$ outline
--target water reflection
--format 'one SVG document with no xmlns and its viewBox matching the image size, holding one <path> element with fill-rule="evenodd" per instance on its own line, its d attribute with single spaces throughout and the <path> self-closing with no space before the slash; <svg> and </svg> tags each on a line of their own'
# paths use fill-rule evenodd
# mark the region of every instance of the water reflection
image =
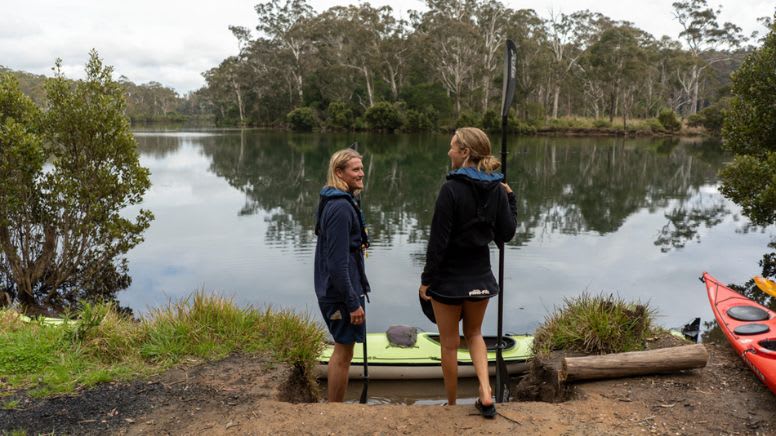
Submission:
<svg viewBox="0 0 776 436">
<path fill-rule="evenodd" d="M 375 291 L 369 331 L 380 331 L 397 322 L 434 330 L 417 309 L 417 290 L 435 197 L 446 172 L 449 137 L 442 135 L 295 134 L 255 131 L 195 133 L 167 132 L 161 135 L 146 132 L 138 135 L 143 164 L 151 168 L 153 186 L 143 206 L 152 210 L 157 218 L 146 236 L 146 241 L 129 254 L 133 286 L 119 298 L 139 311 L 200 288 L 225 292 L 242 304 L 270 304 L 317 312 L 311 286 L 314 214 L 330 154 L 358 140 L 367 172 L 363 203 L 373 245 L 367 267 Z M 506 331 L 531 332 L 553 306 L 582 291 L 616 293 L 626 298 L 650 302 L 665 318 L 660 321 L 673 328 L 698 315 L 707 320 L 710 312 L 696 277 L 707 269 L 722 279 L 750 276 L 771 230 L 752 232 L 738 217 L 738 207 L 722 198 L 716 188 L 716 173 L 724 159 L 718 143 L 697 141 L 596 138 L 510 138 L 509 179 L 518 199 L 518 233 L 507 249 Z M 485 333 L 495 332 L 494 311 L 489 310 Z"/>
</svg>

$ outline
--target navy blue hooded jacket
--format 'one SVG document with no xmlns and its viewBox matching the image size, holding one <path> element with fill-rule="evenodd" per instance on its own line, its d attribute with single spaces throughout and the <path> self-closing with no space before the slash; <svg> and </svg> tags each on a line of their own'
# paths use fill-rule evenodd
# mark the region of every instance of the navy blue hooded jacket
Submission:
<svg viewBox="0 0 776 436">
<path fill-rule="evenodd" d="M 364 271 L 364 258 L 362 246 L 368 246 L 362 213 L 354 197 L 349 193 L 330 187 L 324 187 L 320 193 L 320 202 L 316 219 L 316 233 L 318 237 L 315 256 L 314 274 L 315 290 L 319 302 L 345 304 L 350 313 L 361 307 L 360 297 L 371 290 Z"/>
</svg>

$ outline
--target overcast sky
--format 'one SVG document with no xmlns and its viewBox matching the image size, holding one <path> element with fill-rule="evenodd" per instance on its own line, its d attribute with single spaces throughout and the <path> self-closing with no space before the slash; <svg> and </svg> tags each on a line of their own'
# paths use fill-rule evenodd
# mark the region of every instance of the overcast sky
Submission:
<svg viewBox="0 0 776 436">
<path fill-rule="evenodd" d="M 226 57 L 237 53 L 236 41 L 228 29 L 228 25 L 241 25 L 255 30 L 257 19 L 254 7 L 258 0 L 140 0 L 128 1 L 106 0 L 0 0 L 0 64 L 13 69 L 48 75 L 56 58 L 62 58 L 67 77 L 80 78 L 90 49 L 96 48 L 106 63 L 114 66 L 117 76 L 124 75 L 137 84 L 157 81 L 182 93 L 195 90 L 204 85 L 201 73 L 217 65 Z M 600 12 L 614 20 L 626 20 L 658 37 L 666 34 L 677 39 L 680 28 L 672 16 L 672 0 L 533 0 L 502 0 L 504 4 L 513 9 L 533 8 L 541 17 L 548 17 L 551 11 L 568 13 L 583 9 Z M 746 35 L 755 30 L 766 30 L 757 21 L 758 17 L 774 15 L 774 0 L 709 0 L 710 5 L 722 4 L 721 22 L 729 21 L 743 28 Z M 373 0 L 372 5 L 390 4 L 398 14 L 406 18 L 408 9 L 423 10 L 425 2 L 417 0 Z M 350 0 L 308 0 L 318 13 L 337 4 L 358 3 Z"/>
</svg>

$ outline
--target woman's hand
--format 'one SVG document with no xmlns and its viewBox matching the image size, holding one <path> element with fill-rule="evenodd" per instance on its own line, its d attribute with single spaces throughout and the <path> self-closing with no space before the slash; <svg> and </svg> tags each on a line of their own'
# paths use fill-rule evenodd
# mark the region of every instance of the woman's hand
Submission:
<svg viewBox="0 0 776 436">
<path fill-rule="evenodd" d="M 350 320 L 351 324 L 356 325 L 360 325 L 364 323 L 365 317 L 365 312 L 363 308 L 359 307 L 357 310 L 350 313 Z"/>
<path fill-rule="evenodd" d="M 511 188 L 508 184 L 504 183 L 501 183 L 504 188 L 505 188 L 507 193 L 511 193 L 513 192 Z"/>
<path fill-rule="evenodd" d="M 420 297 L 424 300 L 429 301 L 433 298 L 427 295 L 427 291 L 429 287 L 428 285 L 420 285 L 419 289 L 419 293 Z"/>
</svg>

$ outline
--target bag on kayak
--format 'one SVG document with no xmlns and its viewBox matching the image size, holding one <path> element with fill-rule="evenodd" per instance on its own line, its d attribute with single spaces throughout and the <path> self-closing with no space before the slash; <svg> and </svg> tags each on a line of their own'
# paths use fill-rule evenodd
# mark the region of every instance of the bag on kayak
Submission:
<svg viewBox="0 0 776 436">
<path fill-rule="evenodd" d="M 388 340 L 391 346 L 402 347 L 414 347 L 417 340 L 417 328 L 415 327 L 403 325 L 392 325 L 387 329 L 386 334 Z"/>
</svg>

